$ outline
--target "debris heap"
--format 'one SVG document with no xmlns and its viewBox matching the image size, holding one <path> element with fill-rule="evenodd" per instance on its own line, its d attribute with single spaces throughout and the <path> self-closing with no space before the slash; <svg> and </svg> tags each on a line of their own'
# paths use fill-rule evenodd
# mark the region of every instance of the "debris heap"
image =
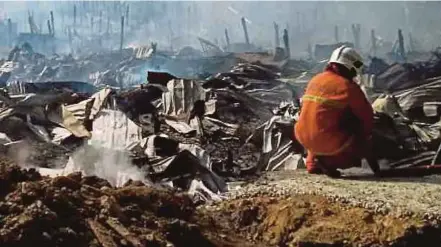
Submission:
<svg viewBox="0 0 441 247">
<path fill-rule="evenodd" d="M 78 173 L 53 178 L 43 177 L 33 169 L 25 171 L 14 165 L 2 163 L 0 167 L 0 182 L 1 186 L 0 213 L 2 220 L 0 227 L 0 245 L 5 246 L 33 246 L 37 243 L 46 246 L 167 246 L 185 246 L 196 242 L 204 246 L 212 245 L 201 233 L 198 225 L 194 223 L 195 206 L 189 197 L 166 189 L 146 187 L 142 183 L 130 182 L 119 188 L 112 187 L 107 181 L 94 177 L 85 177 Z"/>
</svg>

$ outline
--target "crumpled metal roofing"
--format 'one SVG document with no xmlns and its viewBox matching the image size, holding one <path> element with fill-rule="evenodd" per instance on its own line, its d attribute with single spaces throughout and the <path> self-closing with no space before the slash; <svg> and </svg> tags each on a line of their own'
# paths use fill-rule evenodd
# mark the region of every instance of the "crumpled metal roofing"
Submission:
<svg viewBox="0 0 441 247">
<path fill-rule="evenodd" d="M 404 112 L 408 111 L 413 108 L 419 107 L 423 107 L 425 102 L 430 101 L 430 102 L 437 101 L 441 101 L 441 77 L 429 79 L 424 81 L 424 84 L 394 93 L 395 97 L 397 98 L 398 102 L 403 110 Z"/>
</svg>

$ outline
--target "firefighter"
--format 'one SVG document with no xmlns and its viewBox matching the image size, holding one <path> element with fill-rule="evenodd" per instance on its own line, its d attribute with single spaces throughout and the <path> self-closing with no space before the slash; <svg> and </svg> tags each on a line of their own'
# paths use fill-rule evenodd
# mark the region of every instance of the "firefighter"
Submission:
<svg viewBox="0 0 441 247">
<path fill-rule="evenodd" d="M 303 97 L 301 109 L 298 121 L 295 126 L 294 131 L 295 138 L 300 142 L 307 151 L 306 167 L 308 172 L 314 174 L 325 174 L 332 177 L 340 177 L 340 172 L 336 169 L 344 169 L 361 166 L 361 158 L 366 158 L 374 173 L 378 173 L 378 164 L 371 152 L 371 146 L 373 122 L 373 109 L 362 90 L 354 80 L 360 72 L 363 65 L 362 58 L 356 50 L 346 46 L 342 46 L 333 51 L 325 71 L 313 77 L 308 84 Z"/>
</svg>

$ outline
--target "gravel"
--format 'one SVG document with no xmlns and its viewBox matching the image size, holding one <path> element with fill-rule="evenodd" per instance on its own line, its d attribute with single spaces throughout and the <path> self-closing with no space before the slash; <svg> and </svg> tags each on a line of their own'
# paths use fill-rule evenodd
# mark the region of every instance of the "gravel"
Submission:
<svg viewBox="0 0 441 247">
<path fill-rule="evenodd" d="M 353 175 L 349 177 L 338 179 L 333 179 L 320 175 L 309 175 L 303 170 L 296 171 L 290 171 L 274 172 L 265 174 L 258 181 L 248 184 L 230 184 L 230 191 L 227 195 L 231 198 L 244 198 L 263 195 L 274 196 L 291 196 L 294 194 L 315 194 L 324 196 L 328 198 L 332 201 L 337 201 L 349 204 L 351 206 L 361 207 L 374 210 L 376 213 L 386 214 L 390 213 L 400 217 L 404 217 L 413 215 L 422 217 L 426 220 L 431 221 L 441 222 L 441 180 L 441 176 L 437 175 L 415 178 L 374 178 L 373 176 L 357 170 L 347 171 L 346 174 Z M 353 177 L 355 173 L 359 177 Z"/>
</svg>

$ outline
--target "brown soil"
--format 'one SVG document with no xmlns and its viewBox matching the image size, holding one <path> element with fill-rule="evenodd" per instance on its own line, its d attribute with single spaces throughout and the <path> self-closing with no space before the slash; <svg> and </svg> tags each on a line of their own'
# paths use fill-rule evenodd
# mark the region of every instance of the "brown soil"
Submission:
<svg viewBox="0 0 441 247">
<path fill-rule="evenodd" d="M 251 242 L 264 243 L 268 246 L 437 246 L 440 242 L 439 232 L 434 228 L 415 218 L 398 218 L 388 215 L 380 215 L 366 209 L 349 207 L 341 203 L 331 202 L 322 196 L 298 195 L 293 197 L 281 198 L 261 197 L 224 202 L 219 205 L 205 209 L 204 214 L 211 214 L 218 222 L 222 222 L 225 228 L 229 227 L 242 234 Z"/>
<path fill-rule="evenodd" d="M 24 171 L 5 159 L 0 159 L 0 246 L 10 247 L 27 246 L 61 246 L 65 247 L 100 246 L 105 247 L 128 246 L 251 246 L 416 246 L 438 246 L 440 231 L 414 218 L 397 218 L 375 214 L 364 209 L 348 207 L 340 203 L 332 203 L 319 196 L 299 196 L 279 198 L 259 197 L 226 201 L 216 205 L 197 208 L 188 196 L 171 190 L 147 187 L 137 182 L 131 182 L 121 188 L 112 188 L 107 181 L 94 177 L 84 177 L 77 173 L 52 179 L 40 176 L 35 170 Z"/>
<path fill-rule="evenodd" d="M 107 181 L 94 177 L 83 177 L 79 172 L 53 179 L 40 176 L 35 170 L 22 170 L 11 162 L 1 157 L 0 162 L 0 246 L 61 246 L 65 247 L 100 246 L 104 247 L 127 246 L 194 246 L 195 242 L 199 246 L 236 246 L 243 241 L 233 235 L 203 234 L 201 230 L 207 230 L 215 234 L 217 227 L 209 217 L 195 217 L 196 208 L 189 196 L 171 190 L 147 187 L 137 182 L 131 182 L 121 188 L 112 188 Z"/>
</svg>

